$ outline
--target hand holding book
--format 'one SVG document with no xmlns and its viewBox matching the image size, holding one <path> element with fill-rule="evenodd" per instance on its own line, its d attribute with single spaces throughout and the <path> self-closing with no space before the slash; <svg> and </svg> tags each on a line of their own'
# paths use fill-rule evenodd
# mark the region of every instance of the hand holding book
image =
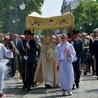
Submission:
<svg viewBox="0 0 98 98">
<path fill-rule="evenodd" d="M 65 49 L 64 52 L 65 53 L 66 53 L 68 60 L 71 56 L 70 51 L 69 49 Z"/>
</svg>

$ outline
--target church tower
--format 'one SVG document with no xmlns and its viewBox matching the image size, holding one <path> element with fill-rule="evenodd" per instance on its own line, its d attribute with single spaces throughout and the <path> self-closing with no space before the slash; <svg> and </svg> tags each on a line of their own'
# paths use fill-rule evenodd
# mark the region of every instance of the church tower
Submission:
<svg viewBox="0 0 98 98">
<path fill-rule="evenodd" d="M 65 0 L 63 0 L 63 2 L 61 8 L 61 14 L 63 14 L 70 11 L 70 3 L 69 3 Z"/>
<path fill-rule="evenodd" d="M 79 5 L 80 0 L 76 0 L 68 2 L 66 1 L 68 0 L 63 0 L 63 2 L 61 8 L 61 14 L 63 14 L 67 12 L 71 12 L 74 8 L 75 6 Z"/>
</svg>

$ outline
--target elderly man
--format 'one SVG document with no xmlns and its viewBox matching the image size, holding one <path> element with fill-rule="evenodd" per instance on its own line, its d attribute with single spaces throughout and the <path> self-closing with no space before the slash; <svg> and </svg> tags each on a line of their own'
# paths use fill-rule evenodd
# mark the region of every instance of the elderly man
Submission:
<svg viewBox="0 0 98 98">
<path fill-rule="evenodd" d="M 21 71 L 20 61 L 19 56 L 21 56 L 14 51 L 13 52 L 14 58 L 10 59 L 10 63 L 12 71 L 11 77 L 12 76 L 14 76 L 16 72 L 17 69 L 20 73 Z M 13 49 L 13 46 L 11 42 L 13 42 L 15 48 L 19 50 L 20 48 L 20 41 L 18 39 L 18 35 L 17 34 L 13 34 L 12 37 L 12 39 L 10 41 L 9 48 L 10 50 Z"/>
</svg>

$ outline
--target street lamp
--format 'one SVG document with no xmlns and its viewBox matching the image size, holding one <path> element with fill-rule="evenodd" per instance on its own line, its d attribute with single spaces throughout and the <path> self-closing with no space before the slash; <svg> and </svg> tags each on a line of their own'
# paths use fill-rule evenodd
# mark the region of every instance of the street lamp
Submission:
<svg viewBox="0 0 98 98">
<path fill-rule="evenodd" d="M 19 19 L 18 18 L 17 10 L 16 1 L 15 3 L 15 20 L 12 20 L 12 23 L 16 23 L 16 33 L 20 34 L 19 33 L 19 29 L 18 24 Z M 23 1 L 19 6 L 20 10 L 24 10 L 25 9 L 25 5 Z"/>
<path fill-rule="evenodd" d="M 20 6 L 19 6 L 21 10 L 24 10 L 25 9 L 25 5 L 23 1 L 21 5 L 20 3 Z"/>
</svg>

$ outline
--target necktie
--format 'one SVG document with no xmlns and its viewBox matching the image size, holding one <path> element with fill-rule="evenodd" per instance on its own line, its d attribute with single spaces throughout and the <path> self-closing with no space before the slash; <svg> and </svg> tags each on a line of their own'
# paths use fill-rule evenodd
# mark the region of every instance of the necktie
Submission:
<svg viewBox="0 0 98 98">
<path fill-rule="evenodd" d="M 74 46 L 76 44 L 76 40 L 74 40 Z"/>
</svg>

